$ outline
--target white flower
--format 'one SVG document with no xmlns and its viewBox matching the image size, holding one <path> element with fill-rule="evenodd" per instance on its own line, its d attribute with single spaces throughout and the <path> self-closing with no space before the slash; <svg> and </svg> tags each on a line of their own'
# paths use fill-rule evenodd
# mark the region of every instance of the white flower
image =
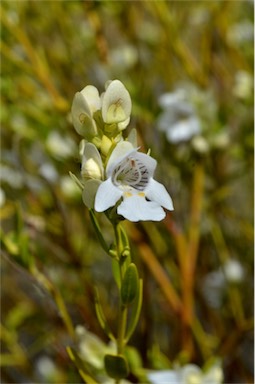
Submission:
<svg viewBox="0 0 255 384">
<path fill-rule="evenodd" d="M 60 132 L 54 131 L 53 131 L 48 135 L 46 143 L 47 148 L 51 153 L 55 157 L 64 159 L 70 157 L 75 153 L 76 149 L 76 145 L 74 141 L 70 137 L 61 135 Z"/>
<path fill-rule="evenodd" d="M 74 97 L 72 105 L 71 112 L 73 124 L 76 130 L 79 134 L 83 136 L 87 139 L 90 139 L 97 135 L 97 128 L 96 123 L 93 118 L 94 113 L 101 108 L 101 100 L 97 88 L 91 85 L 87 85 L 81 92 L 77 92 Z"/>
<path fill-rule="evenodd" d="M 43 163 L 39 169 L 39 173 L 47 180 L 53 183 L 57 181 L 58 179 L 58 173 L 56 169 L 53 165 L 54 164 L 49 163 L 45 162 L 47 163 Z"/>
<path fill-rule="evenodd" d="M 54 361 L 47 356 L 43 355 L 38 358 L 35 363 L 35 368 L 42 382 L 57 382 L 61 379 L 62 375 L 60 370 Z"/>
<path fill-rule="evenodd" d="M 102 118 L 106 124 L 118 124 L 119 131 L 125 129 L 128 124 L 130 120 L 131 109 L 132 105 L 131 100 L 129 93 L 123 84 L 118 80 L 113 80 L 108 85 L 104 94 L 102 94 Z"/>
<path fill-rule="evenodd" d="M 250 73 L 246 71 L 241 70 L 236 73 L 235 77 L 235 81 L 234 85 L 233 90 L 234 95 L 239 98 L 245 100 L 249 99 L 253 94 L 253 87 L 254 83 L 253 81 L 253 77 Z"/>
<path fill-rule="evenodd" d="M 242 266 L 238 260 L 230 259 L 228 260 L 227 260 L 223 266 L 223 270 L 225 275 L 225 277 L 228 282 L 237 283 L 241 282 L 243 280 L 244 276 L 244 270 Z"/>
<path fill-rule="evenodd" d="M 60 188 L 64 196 L 68 198 L 74 199 L 79 196 L 79 190 L 77 186 L 69 176 L 63 176 L 60 181 Z"/>
<path fill-rule="evenodd" d="M 163 108 L 163 112 L 160 115 L 158 121 L 158 128 L 166 133 L 167 140 L 171 142 L 176 143 L 188 140 L 195 135 L 200 133 L 201 129 L 200 122 L 194 111 L 193 107 L 186 100 L 186 94 L 184 90 L 180 89 L 173 93 L 167 93 L 162 95 L 159 100 L 159 105 Z"/>
<path fill-rule="evenodd" d="M 151 384 L 221 384 L 223 381 L 223 375 L 222 370 L 220 365 L 217 361 L 207 372 L 203 372 L 199 367 L 193 364 L 188 364 L 183 367 L 178 367 L 174 370 L 170 370 L 152 371 L 148 373 L 148 378 Z"/>
<path fill-rule="evenodd" d="M 75 330 L 76 332 L 77 338 L 79 341 L 79 354 L 81 358 L 92 366 L 99 370 L 103 370 L 104 366 L 104 355 L 107 353 L 113 353 L 115 350 L 115 346 L 109 346 L 105 344 L 94 334 L 88 331 L 87 329 L 80 325 L 78 325 Z"/>
<path fill-rule="evenodd" d="M 209 146 L 208 142 L 204 137 L 200 136 L 195 136 L 192 140 L 191 144 L 196 151 L 201 154 L 205 154 L 208 153 L 210 147 Z"/>
<path fill-rule="evenodd" d="M 124 199 L 117 208 L 117 213 L 127 219 L 134 222 L 141 220 L 152 220 L 157 221 L 161 220 L 165 217 L 165 213 L 162 207 L 170 210 L 174 210 L 172 200 L 164 186 L 153 179 L 153 176 L 157 163 L 153 158 L 134 149 L 131 143 L 124 141 L 117 144 L 111 155 L 106 168 L 106 172 L 107 180 L 101 183 L 97 191 L 95 201 L 95 211 L 102 212 L 113 206 L 122 198 Z"/>
</svg>

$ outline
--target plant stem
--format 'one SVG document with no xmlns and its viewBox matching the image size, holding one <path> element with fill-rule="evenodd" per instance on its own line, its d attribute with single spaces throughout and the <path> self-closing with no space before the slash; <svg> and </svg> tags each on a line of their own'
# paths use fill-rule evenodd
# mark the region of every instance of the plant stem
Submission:
<svg viewBox="0 0 255 384">
<path fill-rule="evenodd" d="M 194 283 L 196 264 L 199 249 L 200 231 L 200 225 L 202 210 L 204 187 L 204 182 L 205 176 L 203 162 L 196 164 L 193 180 L 193 183 L 191 199 L 191 207 L 189 229 L 187 240 L 187 245 L 186 254 L 180 264 L 183 287 L 183 330 L 183 343 L 186 349 L 191 355 L 194 348 L 191 332 L 194 320 Z"/>
<path fill-rule="evenodd" d="M 127 320 L 127 307 L 125 306 L 120 302 L 119 309 L 119 317 L 118 331 L 117 346 L 117 350 L 118 354 L 122 354 L 124 349 L 125 343 L 125 336 Z M 116 240 L 116 249 L 118 258 L 120 275 L 120 282 L 121 280 L 120 288 L 122 285 L 124 274 L 124 268 L 123 263 L 124 263 L 122 255 L 123 246 L 121 236 L 121 232 L 120 223 L 117 223 L 114 227 L 115 236 Z"/>
<path fill-rule="evenodd" d="M 127 307 L 122 305 L 120 305 L 119 321 L 118 328 L 117 348 L 118 355 L 119 354 L 123 354 L 125 345 L 125 336 L 127 320 Z"/>
<path fill-rule="evenodd" d="M 127 321 L 128 308 L 121 303 L 121 297 L 120 300 L 118 318 L 118 325 L 117 348 L 117 354 L 119 355 L 123 355 L 125 346 L 125 335 L 126 331 Z M 121 284 L 120 282 L 119 297 L 120 295 L 120 291 L 123 281 L 124 274 L 125 270 L 125 264 L 124 266 L 125 259 L 122 254 L 123 250 L 123 246 L 121 230 L 120 223 L 118 223 L 114 225 L 114 230 L 116 242 L 116 249 L 119 266 L 120 280 Z M 117 384 L 121 381 L 118 378 L 115 382 Z"/>
</svg>

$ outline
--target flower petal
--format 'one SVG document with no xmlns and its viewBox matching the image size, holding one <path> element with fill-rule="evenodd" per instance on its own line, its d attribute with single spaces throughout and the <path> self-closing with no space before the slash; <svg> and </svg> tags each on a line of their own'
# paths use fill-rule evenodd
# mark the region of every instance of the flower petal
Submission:
<svg viewBox="0 0 255 384">
<path fill-rule="evenodd" d="M 130 117 L 127 118 L 127 119 L 123 121 L 118 123 L 117 126 L 118 124 L 118 130 L 121 131 L 125 129 L 128 125 L 130 121 Z"/>
<path fill-rule="evenodd" d="M 95 200 L 95 210 L 98 212 L 102 212 L 115 205 L 115 203 L 119 200 L 123 193 L 120 189 L 116 188 L 112 183 L 112 182 L 110 178 L 100 184 L 99 188 L 98 188 Z"/>
<path fill-rule="evenodd" d="M 116 164 L 120 162 L 128 155 L 134 151 L 136 151 L 136 149 L 134 149 L 131 143 L 127 141 L 122 141 L 118 143 L 114 149 L 109 159 L 107 164 L 106 171 L 107 176 L 109 176 L 116 165 Z"/>
<path fill-rule="evenodd" d="M 129 93 L 123 84 L 118 80 L 113 80 L 108 86 L 103 96 L 102 101 L 102 116 L 105 123 L 109 124 L 114 123 L 118 123 L 124 121 L 130 117 L 131 111 L 131 105 L 132 107 L 131 99 Z"/>
<path fill-rule="evenodd" d="M 173 370 L 160 370 L 156 371 L 149 371 L 148 376 L 147 374 L 150 383 L 153 384 L 162 384 L 171 383 L 173 384 L 180 383 L 179 378 L 179 376 L 177 372 Z"/>
<path fill-rule="evenodd" d="M 133 156 L 135 160 L 136 159 L 140 161 L 146 168 L 150 177 L 152 177 L 154 173 L 155 169 L 157 165 L 157 161 L 155 159 L 148 155 L 140 152 L 136 152 Z"/>
<path fill-rule="evenodd" d="M 165 213 L 163 209 L 155 202 L 151 201 L 147 201 L 144 196 L 137 194 L 132 194 L 131 196 L 127 197 L 124 196 L 124 200 L 119 206 L 117 210 L 118 214 L 122 215 L 125 218 L 130 221 L 135 222 L 142 220 L 146 220 L 159 221 L 165 217 Z"/>
<path fill-rule="evenodd" d="M 145 191 L 146 197 L 152 201 L 156 202 L 165 208 L 169 210 L 174 210 L 173 203 L 171 198 L 165 187 L 160 183 L 151 178 L 147 187 Z"/>
<path fill-rule="evenodd" d="M 88 85 L 80 92 L 81 94 L 85 99 L 89 107 L 91 115 L 93 115 L 93 113 L 101 108 L 101 101 L 98 90 L 97 88 L 91 85 Z"/>
<path fill-rule="evenodd" d="M 172 125 L 168 127 L 166 135 L 168 140 L 173 143 L 177 143 L 183 141 L 189 140 L 191 138 L 195 135 L 200 133 L 200 123 L 197 117 L 195 116 L 189 116 L 188 118 L 181 120 L 177 121 Z"/>
<path fill-rule="evenodd" d="M 88 137 L 95 136 L 97 132 L 97 128 L 95 122 L 92 118 L 90 108 L 88 104 L 85 99 L 81 93 L 82 92 L 77 92 L 74 97 L 71 109 L 72 121 L 75 128 L 78 133 L 86 138 Z"/>
<path fill-rule="evenodd" d="M 134 128 L 132 128 L 128 136 L 128 141 L 132 144 L 134 148 L 137 148 L 138 147 L 137 140 L 137 130 Z"/>
</svg>

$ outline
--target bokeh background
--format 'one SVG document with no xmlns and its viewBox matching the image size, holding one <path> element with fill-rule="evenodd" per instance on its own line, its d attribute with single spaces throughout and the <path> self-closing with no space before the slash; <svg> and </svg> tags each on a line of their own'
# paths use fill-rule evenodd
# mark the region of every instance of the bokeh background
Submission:
<svg viewBox="0 0 255 384">
<path fill-rule="evenodd" d="M 137 128 L 140 148 L 146 152 L 150 147 L 152 156 L 158 160 L 157 179 L 165 185 L 173 198 L 175 210 L 161 223 L 124 223 L 130 237 L 133 257 L 144 280 L 144 303 L 138 327 L 131 341 L 137 365 L 151 369 L 164 369 L 191 362 L 201 367 L 214 359 L 222 361 L 225 383 L 253 383 L 253 61 L 253 1 L 21 1 L 1 1 L 1 191 L 1 292 L 2 298 L 1 341 L 2 345 L 1 372 L 3 383 L 76 383 L 83 382 L 65 350 L 67 345 L 74 345 L 72 328 L 81 325 L 105 343 L 109 341 L 100 327 L 94 309 L 94 286 L 98 286 L 106 315 L 113 329 L 116 324 L 116 288 L 112 277 L 111 262 L 99 245 L 86 208 L 82 203 L 80 191 L 69 176 L 69 171 L 80 177 L 79 137 L 71 123 L 70 110 L 74 94 L 90 83 L 103 92 L 106 80 L 121 79 L 130 93 L 133 106 L 130 128 Z M 109 244 L 113 236 L 108 222 L 101 215 L 99 219 Z M 139 382 L 134 370 L 130 382 Z M 161 104 L 163 94 L 168 102 Z"/>
</svg>

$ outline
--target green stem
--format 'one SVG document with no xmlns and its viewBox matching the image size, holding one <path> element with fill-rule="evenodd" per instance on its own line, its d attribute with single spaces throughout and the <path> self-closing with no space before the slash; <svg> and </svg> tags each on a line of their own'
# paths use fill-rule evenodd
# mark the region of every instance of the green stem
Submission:
<svg viewBox="0 0 255 384">
<path fill-rule="evenodd" d="M 118 318 L 118 325 L 117 348 L 117 354 L 119 355 L 123 355 L 126 341 L 125 342 L 125 337 L 127 322 L 127 317 L 128 311 L 127 307 L 122 304 L 120 299 Z M 121 228 L 120 223 L 116 223 L 118 224 L 114 224 L 114 230 L 116 242 L 116 246 L 117 258 L 119 264 L 120 278 L 120 286 L 119 293 L 120 295 L 120 290 L 123 282 L 124 272 L 124 266 L 123 264 L 125 260 L 123 257 L 122 253 L 123 251 L 122 232 Z M 115 383 L 118 384 L 120 383 L 120 379 L 116 379 Z"/>
<path fill-rule="evenodd" d="M 119 321 L 118 330 L 117 346 L 117 350 L 118 354 L 123 354 L 125 345 L 125 336 L 127 321 L 127 307 L 122 305 L 120 307 Z"/>
<path fill-rule="evenodd" d="M 123 354 L 124 349 L 125 345 L 125 336 L 127 321 L 127 307 L 122 305 L 122 303 L 120 303 L 119 308 L 119 321 L 118 328 L 117 349 L 117 353 L 119 354 Z M 123 263 L 124 261 L 122 255 L 123 250 L 122 237 L 122 233 L 120 223 L 118 223 L 114 225 L 114 229 L 116 241 L 116 248 L 118 259 L 120 274 L 120 282 L 121 280 L 120 288 L 122 285 L 124 274 L 124 267 Z"/>
</svg>

